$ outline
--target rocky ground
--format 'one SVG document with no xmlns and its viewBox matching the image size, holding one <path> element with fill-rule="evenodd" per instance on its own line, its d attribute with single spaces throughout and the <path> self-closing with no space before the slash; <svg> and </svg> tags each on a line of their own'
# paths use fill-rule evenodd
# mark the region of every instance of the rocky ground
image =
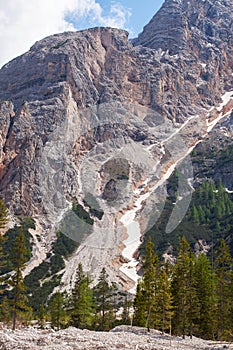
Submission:
<svg viewBox="0 0 233 350">
<path fill-rule="evenodd" d="M 136 350 L 168 350 L 172 349 L 187 350 L 208 350 L 233 349 L 233 345 L 226 343 L 224 344 L 211 341 L 205 341 L 194 337 L 193 339 L 186 338 L 185 340 L 179 337 L 173 337 L 171 338 L 167 335 L 163 335 L 159 332 L 153 330 L 149 335 L 145 329 L 141 328 L 126 326 L 115 327 L 111 332 L 97 332 L 85 330 L 81 330 L 71 327 L 67 329 L 58 331 L 46 330 L 39 330 L 31 327 L 14 331 L 7 329 L 0 329 L 0 350 L 37 350 L 41 349 L 50 350 L 92 350 L 96 349 L 107 350 L 125 349 Z"/>
</svg>

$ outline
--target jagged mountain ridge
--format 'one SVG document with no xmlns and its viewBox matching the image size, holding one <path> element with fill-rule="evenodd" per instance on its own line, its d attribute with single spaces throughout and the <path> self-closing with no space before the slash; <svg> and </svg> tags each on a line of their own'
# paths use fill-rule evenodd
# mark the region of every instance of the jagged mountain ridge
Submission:
<svg viewBox="0 0 233 350">
<path fill-rule="evenodd" d="M 138 187 L 144 182 L 148 174 L 138 171 L 139 165 L 135 159 L 127 159 L 130 170 L 128 176 L 133 194 L 132 198 L 122 198 L 128 204 L 120 208 L 114 215 L 108 212 L 108 205 L 101 195 L 112 177 L 126 175 L 121 173 L 115 175 L 109 171 L 108 156 L 114 157 L 117 150 L 131 142 L 135 145 L 135 155 L 142 149 L 142 159 L 148 152 L 148 158 L 153 163 L 157 158 L 162 166 L 159 176 L 163 176 L 177 162 L 211 130 L 210 123 L 233 109 L 231 96 L 221 105 L 221 95 L 233 90 L 232 71 L 232 4 L 228 1 L 184 1 L 167 0 L 139 37 L 130 43 L 126 31 L 108 28 L 96 28 L 75 33 L 65 33 L 46 38 L 32 46 L 30 51 L 4 66 L 0 72 L 0 98 L 1 148 L 0 191 L 8 207 L 17 214 L 31 216 L 37 219 L 38 231 L 44 239 L 45 251 L 49 251 L 57 223 L 66 209 L 75 199 L 83 204 L 84 195 L 94 185 L 101 206 L 105 213 L 102 221 L 95 219 L 94 228 L 95 240 L 103 240 L 102 245 L 108 247 L 103 251 L 84 243 L 66 266 L 70 273 L 65 273 L 63 283 L 69 284 L 72 279 L 71 272 L 75 270 L 78 261 L 83 261 L 85 269 L 95 276 L 105 264 L 113 280 L 117 278 L 125 283 L 134 284 L 119 268 L 122 263 L 122 239 L 125 235 L 125 228 L 120 221 L 121 215 L 134 206 Z M 186 149 L 173 155 L 169 147 L 170 137 L 175 131 L 185 141 Z M 80 178 L 80 165 L 89 156 L 90 162 L 85 163 L 91 176 L 87 172 L 83 175 L 90 188 Z M 141 232 L 145 232 L 146 224 L 141 218 L 140 223 Z M 49 168 L 51 173 L 43 173 L 45 162 Z M 49 176 L 54 180 L 47 182 Z M 157 129 L 161 123 L 165 126 Z M 120 194 L 124 189 L 118 188 Z"/>
<path fill-rule="evenodd" d="M 232 37 L 231 33 L 232 23 L 232 17 L 230 11 L 232 5 L 231 1 L 221 1 L 205 0 L 201 1 L 179 0 L 165 0 L 161 8 L 144 28 L 142 33 L 139 34 L 138 38 L 134 40 L 134 44 L 141 45 L 158 50 L 159 49 L 166 51 L 173 55 L 181 52 L 190 53 L 196 58 L 205 57 L 206 46 L 213 45 L 221 50 L 227 46 L 229 50 L 232 45 Z"/>
</svg>

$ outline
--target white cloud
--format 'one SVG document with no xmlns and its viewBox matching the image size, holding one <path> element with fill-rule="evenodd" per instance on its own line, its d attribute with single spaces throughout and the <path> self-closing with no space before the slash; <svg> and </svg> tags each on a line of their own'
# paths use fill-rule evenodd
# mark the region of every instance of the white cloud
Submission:
<svg viewBox="0 0 233 350">
<path fill-rule="evenodd" d="M 121 4 L 116 3 L 111 5 L 109 15 L 104 17 L 102 6 L 95 0 L 15 0 L 8 0 L 6 1 L 1 1 L 0 6 L 0 66 L 6 63 L 10 60 L 26 51 L 33 45 L 35 41 L 39 40 L 46 36 L 60 32 L 71 30 L 76 30 L 75 21 L 79 26 L 79 20 L 86 18 L 92 26 L 109 26 L 121 28 L 125 28 L 130 14 L 129 9 L 125 9 Z M 72 24 L 70 20 L 72 19 Z"/>
<path fill-rule="evenodd" d="M 112 5 L 111 4 L 111 9 L 110 13 L 112 14 L 112 18 L 110 18 L 110 26 L 115 27 L 125 28 L 125 26 L 131 14 L 131 11 L 128 9 L 124 8 L 121 4 L 117 3 L 116 3 Z"/>
</svg>

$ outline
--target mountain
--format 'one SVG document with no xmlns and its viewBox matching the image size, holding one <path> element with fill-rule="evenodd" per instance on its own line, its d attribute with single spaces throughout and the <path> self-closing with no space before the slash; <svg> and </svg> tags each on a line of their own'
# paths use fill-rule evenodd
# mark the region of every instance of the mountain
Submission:
<svg viewBox="0 0 233 350">
<path fill-rule="evenodd" d="M 232 28 L 231 1 L 221 1 L 205 0 L 201 1 L 179 0 L 165 0 L 161 8 L 144 28 L 143 32 L 134 40 L 134 44 L 138 45 L 142 45 L 156 50 L 161 49 L 168 52 L 172 55 L 182 53 L 186 54 L 188 53 L 192 55 L 196 58 L 204 58 L 208 59 L 207 55 L 209 50 L 205 47 L 211 47 L 212 44 L 216 49 L 213 51 L 221 50 L 225 47 L 227 51 L 231 50 L 232 42 Z"/>
<path fill-rule="evenodd" d="M 60 282 L 68 291 L 74 280 L 76 269 L 80 261 L 95 281 L 101 269 L 104 265 L 112 281 L 116 280 L 122 286 L 133 291 L 138 275 L 138 248 L 145 234 L 154 227 L 163 210 L 167 197 L 166 182 L 177 167 L 179 187 L 176 204 L 169 214 L 168 221 L 164 228 L 164 235 L 175 230 L 188 210 L 193 190 L 207 179 L 220 180 L 230 193 L 232 189 L 232 161 L 222 162 L 222 149 L 227 152 L 232 144 L 233 70 L 233 5 L 231 1 L 191 0 L 166 0 L 161 8 L 137 38 L 130 42 L 127 31 L 109 28 L 95 28 L 78 32 L 68 32 L 48 37 L 34 44 L 28 52 L 5 65 L 0 71 L 0 188 L 1 194 L 10 212 L 17 216 L 34 218 L 35 228 L 31 228 L 32 256 L 25 271 L 28 279 L 45 278 L 52 261 L 56 266 L 51 274 L 56 277 L 53 286 Z M 222 167 L 217 167 L 212 158 L 213 149 Z M 70 249 L 64 236 L 78 243 Z"/>
</svg>

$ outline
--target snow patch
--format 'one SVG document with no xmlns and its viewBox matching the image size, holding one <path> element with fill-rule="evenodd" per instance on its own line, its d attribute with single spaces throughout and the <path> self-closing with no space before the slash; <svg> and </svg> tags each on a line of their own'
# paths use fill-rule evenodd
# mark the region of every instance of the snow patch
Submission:
<svg viewBox="0 0 233 350">
<path fill-rule="evenodd" d="M 222 114 L 222 110 L 224 106 L 226 106 L 233 97 L 233 91 L 229 91 L 231 92 L 227 92 L 221 97 L 223 102 L 216 108 L 218 112 L 221 112 L 217 118 L 216 117 L 213 121 L 207 120 L 207 133 L 209 133 L 219 122 L 222 119 L 228 116 L 231 112 L 231 111 L 228 112 L 224 114 Z M 214 108 L 215 107 L 210 107 L 212 108 L 208 111 L 211 112 Z"/>
<path fill-rule="evenodd" d="M 217 111 L 219 111 L 220 112 L 225 105 L 231 100 L 232 97 L 233 99 L 233 91 L 229 91 L 231 92 L 227 92 L 221 97 L 223 102 L 218 106 L 220 107 L 217 107 Z"/>
<path fill-rule="evenodd" d="M 229 190 L 228 188 L 225 188 L 226 192 L 230 194 L 232 194 L 233 192 L 233 190 Z"/>
</svg>

